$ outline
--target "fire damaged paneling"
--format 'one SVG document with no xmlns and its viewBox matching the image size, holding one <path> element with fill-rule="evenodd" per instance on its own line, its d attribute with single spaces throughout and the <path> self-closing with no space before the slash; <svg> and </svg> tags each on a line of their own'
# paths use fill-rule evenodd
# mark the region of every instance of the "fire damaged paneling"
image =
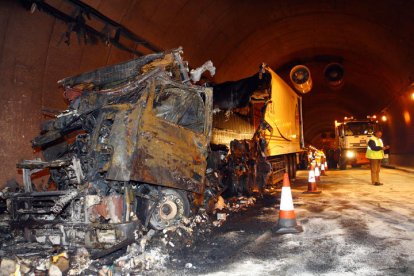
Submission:
<svg viewBox="0 0 414 276">
<path fill-rule="evenodd" d="M 202 204 L 203 200 L 195 202 L 194 198 L 202 198 L 206 185 L 206 169 L 212 122 L 212 89 L 194 85 L 189 82 L 188 69 L 180 57 L 181 48 L 169 52 L 154 54 L 59 81 L 63 87 L 66 99 L 70 102 L 69 108 L 41 126 L 41 134 L 33 139 L 33 147 L 43 150 L 45 160 L 24 160 L 17 165 L 23 172 L 24 192 L 7 193 L 9 210 L 15 228 L 25 228 L 26 239 L 56 244 L 79 243 L 92 247 L 107 247 L 126 239 L 142 224 L 158 229 L 162 229 L 179 221 L 190 213 L 190 203 Z M 47 191 L 42 191 L 32 184 L 32 175 L 40 171 L 48 171 L 50 175 Z"/>
<path fill-rule="evenodd" d="M 203 189 L 208 145 L 211 128 L 211 95 L 205 94 L 206 105 L 197 90 L 185 90 L 181 87 L 170 83 L 163 79 L 155 88 L 151 89 L 148 102 L 153 104 L 144 111 L 142 118 L 143 123 L 139 125 L 140 131 L 139 142 L 134 155 L 131 179 L 151 183 L 160 183 L 166 186 L 201 193 Z"/>
</svg>

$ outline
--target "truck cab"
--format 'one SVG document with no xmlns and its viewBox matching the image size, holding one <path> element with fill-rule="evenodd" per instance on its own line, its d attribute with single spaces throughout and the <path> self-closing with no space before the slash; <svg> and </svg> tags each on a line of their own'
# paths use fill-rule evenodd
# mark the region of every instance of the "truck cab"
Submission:
<svg viewBox="0 0 414 276">
<path fill-rule="evenodd" d="M 335 133 L 337 149 L 340 151 L 339 164 L 339 169 L 346 169 L 347 165 L 356 166 L 369 163 L 368 159 L 365 156 L 368 141 L 378 127 L 374 117 L 361 120 L 354 119 L 353 117 L 345 117 L 343 122 L 335 121 Z"/>
<path fill-rule="evenodd" d="M 25 160 L 18 163 L 17 168 L 22 170 L 24 190 L 7 194 L 9 211 L 14 228 L 23 230 L 26 240 L 48 243 L 55 245 L 79 244 L 92 248 L 108 248 L 122 241 L 129 240 L 136 229 L 147 226 L 160 230 L 177 223 L 189 215 L 193 205 L 199 205 L 206 188 L 206 166 L 212 126 L 212 89 L 185 83 L 180 75 L 179 50 L 145 56 L 124 63 L 102 68 L 59 81 L 65 90 L 64 94 L 70 103 L 68 109 L 42 124 L 40 135 L 33 139 L 33 146 L 43 151 L 44 160 Z M 38 187 L 31 177 L 39 171 L 49 175 L 48 187 Z"/>
</svg>

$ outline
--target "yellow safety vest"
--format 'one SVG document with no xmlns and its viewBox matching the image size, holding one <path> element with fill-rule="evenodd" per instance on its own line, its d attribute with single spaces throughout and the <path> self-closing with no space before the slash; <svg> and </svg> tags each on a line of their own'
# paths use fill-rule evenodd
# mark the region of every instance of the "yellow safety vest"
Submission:
<svg viewBox="0 0 414 276">
<path fill-rule="evenodd" d="M 366 158 L 371 159 L 383 159 L 384 157 L 384 152 L 383 150 L 375 151 L 370 148 L 369 145 L 368 145 L 366 153 Z M 378 146 L 383 147 L 383 143 L 381 139 L 374 136 L 372 136 L 368 142 L 372 140 L 375 142 L 376 146 Z"/>
</svg>

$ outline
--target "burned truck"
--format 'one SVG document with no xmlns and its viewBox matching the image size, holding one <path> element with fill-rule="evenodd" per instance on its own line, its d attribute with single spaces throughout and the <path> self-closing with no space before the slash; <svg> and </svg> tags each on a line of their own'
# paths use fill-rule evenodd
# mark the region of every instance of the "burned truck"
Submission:
<svg viewBox="0 0 414 276">
<path fill-rule="evenodd" d="M 16 227 L 24 228 L 27 240 L 46 241 L 58 244 L 79 243 L 92 247 L 104 247 L 132 237 L 134 230 L 142 226 L 162 229 L 176 223 L 190 214 L 192 207 L 203 204 L 203 195 L 206 190 L 206 165 L 212 125 L 212 89 L 191 84 L 178 49 L 169 52 L 154 54 L 59 81 L 65 90 L 64 95 L 70 102 L 68 110 L 41 125 L 41 134 L 32 141 L 34 147 L 42 149 L 45 160 L 25 160 L 16 165 L 23 172 L 24 191 L 8 195 L 9 211 Z M 48 186 L 45 190 L 39 190 L 32 182 L 32 174 L 43 170 L 49 171 L 50 175 Z"/>
<path fill-rule="evenodd" d="M 208 70 L 214 75 L 215 69 L 210 61 L 189 73 L 188 67 L 181 57 L 181 48 L 170 51 L 144 56 L 133 60 L 64 79 L 59 82 L 69 103 L 69 108 L 41 125 L 41 134 L 32 141 L 33 147 L 42 149 L 44 160 L 25 160 L 17 164 L 23 175 L 23 191 L 7 194 L 9 211 L 15 228 L 23 230 L 27 240 L 57 244 L 80 244 L 95 248 L 104 248 L 132 238 L 136 229 L 148 228 L 163 229 L 176 224 L 203 205 L 207 209 L 222 192 L 233 194 L 261 192 L 270 173 L 272 182 L 277 181 L 290 164 L 294 164 L 294 154 L 300 150 L 300 98 L 269 68 L 262 65 L 256 75 L 239 81 L 222 83 L 211 87 L 195 85 L 204 71 Z M 42 170 L 50 175 L 47 187 L 37 187 L 32 180 L 32 176 Z M 217 107 L 225 111 L 212 112 Z"/>
</svg>

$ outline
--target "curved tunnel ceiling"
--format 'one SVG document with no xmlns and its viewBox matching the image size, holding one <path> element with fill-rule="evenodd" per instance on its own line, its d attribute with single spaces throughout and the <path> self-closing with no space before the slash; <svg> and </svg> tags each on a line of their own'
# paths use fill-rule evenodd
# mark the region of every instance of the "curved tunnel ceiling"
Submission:
<svg viewBox="0 0 414 276">
<path fill-rule="evenodd" d="M 184 56 L 194 68 L 211 59 L 217 68 L 216 82 L 239 79 L 256 73 L 261 62 L 266 62 L 290 84 L 288 77 L 290 69 L 296 64 L 305 64 L 311 71 L 314 86 L 311 92 L 303 96 L 304 107 L 305 135 L 307 142 L 315 141 L 323 132 L 332 130 L 334 120 L 347 115 L 364 116 L 389 108 L 394 108 L 388 113 L 396 116 L 401 104 L 400 97 L 414 80 L 414 30 L 414 1 L 379 1 L 337 0 L 315 1 L 285 0 L 274 1 L 220 0 L 170 0 L 166 1 L 138 0 L 85 0 L 84 2 L 164 50 L 184 46 Z M 25 130 L 17 130 L 5 125 L 7 130 L 17 135 L 25 135 L 24 142 L 17 146 L 7 144 L 22 156 L 28 155 L 19 148 L 27 146 L 28 142 L 38 131 L 36 122 L 41 120 L 40 108 L 44 107 L 61 109 L 65 107 L 55 82 L 59 79 L 101 66 L 131 59 L 133 55 L 111 46 L 78 44 L 74 34 L 70 46 L 60 43 L 63 33 L 68 29 L 65 24 L 37 10 L 32 14 L 21 7 L 18 1 L 7 0 L 0 3 L 0 33 L 1 67 L 3 90 L 8 92 L 13 101 L 18 101 L 18 95 L 28 95 L 31 101 L 23 99 L 22 106 L 28 101 L 33 106 L 25 111 L 21 106 L 23 114 L 30 112 L 34 117 L 21 123 L 28 126 Z M 322 73 L 330 62 L 339 62 L 344 68 L 344 85 L 339 89 L 330 89 Z M 74 12 L 67 0 L 44 0 L 68 13 Z M 409 149 L 413 152 L 413 143 L 404 146 L 398 145 L 398 151 Z M 397 125 L 395 129 L 408 128 L 412 126 L 406 121 Z M 413 106 L 404 106 L 411 113 Z M 130 47 L 140 47 L 130 43 Z"/>
<path fill-rule="evenodd" d="M 117 21 L 153 43 L 165 49 L 184 46 L 185 56 L 194 67 L 211 58 L 217 67 L 216 82 L 241 78 L 254 73 L 263 60 L 287 79 L 286 74 L 291 67 L 285 66 L 303 63 L 310 68 L 314 79 L 313 93 L 305 97 L 305 109 L 313 107 L 313 101 L 308 105 L 308 99 L 323 91 L 329 90 L 322 76 L 324 66 L 337 58 L 341 60 L 345 70 L 346 86 L 339 91 L 332 91 L 338 98 L 349 97 L 355 99 L 357 95 L 372 101 L 366 114 L 379 111 L 393 96 L 414 80 L 413 69 L 412 39 L 414 22 L 411 12 L 414 8 L 414 4 L 407 1 L 321 1 L 321 3 L 306 3 L 302 1 L 134 1 L 128 0 L 114 1 L 94 1 L 85 2 L 109 17 Z M 112 53 L 106 49 L 92 53 L 87 46 L 78 55 L 78 71 L 86 70 L 97 65 L 115 62 L 119 57 L 111 57 Z M 366 109 L 366 101 L 353 100 L 354 109 Z M 60 35 L 61 30 L 55 25 L 54 36 Z M 319 107 L 323 109 L 324 101 L 318 101 Z M 345 110 L 341 113 L 352 113 L 354 110 Z"/>
<path fill-rule="evenodd" d="M 185 56 L 194 67 L 211 58 L 218 69 L 215 81 L 223 81 L 241 78 L 254 73 L 260 63 L 264 61 L 281 74 L 288 83 L 287 73 L 295 64 L 305 64 L 311 69 L 314 85 L 313 92 L 304 98 L 305 136 L 311 142 L 321 131 L 331 128 L 335 118 L 340 119 L 343 114 L 352 114 L 360 117 L 380 111 L 396 94 L 401 92 L 414 78 L 413 71 L 414 56 L 412 52 L 414 29 L 414 21 L 412 15 L 414 3 L 407 1 L 321 1 L 317 2 L 293 1 L 125 1 L 84 1 L 111 18 L 116 18 L 124 25 L 162 48 L 172 48 L 182 44 L 185 50 Z M 329 62 L 340 60 L 345 70 L 345 85 L 339 91 L 331 91 L 323 77 L 323 69 Z M 315 108 L 319 109 L 321 116 L 305 116 Z M 310 131 L 316 124 L 322 126 L 318 131 Z M 331 110 L 326 117 L 327 109 Z M 334 97 L 330 101 L 324 99 Z"/>
</svg>

